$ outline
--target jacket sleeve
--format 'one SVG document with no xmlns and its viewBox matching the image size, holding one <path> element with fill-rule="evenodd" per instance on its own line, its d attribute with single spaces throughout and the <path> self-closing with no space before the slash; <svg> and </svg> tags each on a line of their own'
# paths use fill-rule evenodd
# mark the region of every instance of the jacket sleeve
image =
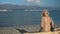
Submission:
<svg viewBox="0 0 60 34">
<path fill-rule="evenodd" d="M 51 17 L 51 20 L 52 25 L 53 27 L 54 23 L 52 19 Z"/>
</svg>

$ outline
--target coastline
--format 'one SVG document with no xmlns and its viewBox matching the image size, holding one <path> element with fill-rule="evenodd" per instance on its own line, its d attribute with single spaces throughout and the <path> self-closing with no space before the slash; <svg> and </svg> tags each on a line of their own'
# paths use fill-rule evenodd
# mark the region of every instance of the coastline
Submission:
<svg viewBox="0 0 60 34">
<path fill-rule="evenodd" d="M 45 33 L 44 34 L 47 32 L 43 33 L 45 32 L 38 32 L 40 28 L 39 29 L 39 25 L 28 25 L 30 26 L 27 25 L 25 26 L 17 26 L 11 27 L 13 26 L 9 27 L 0 27 L 0 34 L 41 34 Z M 56 31 L 53 33 L 58 33 L 59 32 L 60 34 L 60 31 Z M 56 28 L 56 29 L 60 29 L 60 28 Z M 51 33 L 53 32 L 49 32 L 47 33 Z M 26 32 L 27 32 L 28 33 L 26 33 Z"/>
</svg>

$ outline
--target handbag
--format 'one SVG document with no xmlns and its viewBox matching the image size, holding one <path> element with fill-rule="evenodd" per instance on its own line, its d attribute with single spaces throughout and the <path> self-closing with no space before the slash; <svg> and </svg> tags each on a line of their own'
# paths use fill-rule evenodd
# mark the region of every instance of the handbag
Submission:
<svg viewBox="0 0 60 34">
<path fill-rule="evenodd" d="M 54 26 L 53 28 L 52 23 L 50 23 L 50 27 L 51 27 L 50 29 L 53 33 L 54 29 Z"/>
</svg>

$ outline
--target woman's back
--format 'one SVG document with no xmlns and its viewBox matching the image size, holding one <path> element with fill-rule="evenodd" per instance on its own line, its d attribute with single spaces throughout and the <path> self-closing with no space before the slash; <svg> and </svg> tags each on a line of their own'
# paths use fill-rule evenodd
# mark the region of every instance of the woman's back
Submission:
<svg viewBox="0 0 60 34">
<path fill-rule="evenodd" d="M 51 20 L 50 17 L 43 17 L 42 19 L 43 19 L 43 23 L 44 23 L 43 29 L 44 31 L 50 31 L 50 22 L 51 22 Z M 42 24 L 43 25 L 43 24 Z"/>
</svg>

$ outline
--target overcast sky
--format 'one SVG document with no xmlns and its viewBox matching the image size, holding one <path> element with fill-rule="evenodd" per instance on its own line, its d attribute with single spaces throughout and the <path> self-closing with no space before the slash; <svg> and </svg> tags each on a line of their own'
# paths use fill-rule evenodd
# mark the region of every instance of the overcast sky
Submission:
<svg viewBox="0 0 60 34">
<path fill-rule="evenodd" d="M 60 0 L 0 0 L 0 4 L 12 4 L 23 5 L 35 5 L 47 7 L 60 7 Z"/>
</svg>

